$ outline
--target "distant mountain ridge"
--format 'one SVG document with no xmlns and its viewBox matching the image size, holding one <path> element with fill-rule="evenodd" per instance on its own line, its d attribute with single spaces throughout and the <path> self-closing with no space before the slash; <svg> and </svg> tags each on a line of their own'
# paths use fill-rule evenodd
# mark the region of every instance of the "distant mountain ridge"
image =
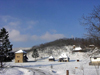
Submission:
<svg viewBox="0 0 100 75">
<path fill-rule="evenodd" d="M 25 50 L 30 50 L 32 48 L 30 47 L 21 47 L 17 48 L 13 48 L 12 52 L 13 50 L 14 52 L 20 50 L 20 49 Z"/>
</svg>

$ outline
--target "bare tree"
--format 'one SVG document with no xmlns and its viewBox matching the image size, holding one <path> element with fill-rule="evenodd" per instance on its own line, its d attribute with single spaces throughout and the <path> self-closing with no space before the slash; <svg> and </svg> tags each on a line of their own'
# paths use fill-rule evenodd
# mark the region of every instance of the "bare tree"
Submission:
<svg viewBox="0 0 100 75">
<path fill-rule="evenodd" d="M 88 34 L 89 37 L 92 37 L 98 40 L 100 40 L 100 6 L 94 7 L 94 10 L 91 12 L 93 13 L 91 13 L 87 16 L 83 16 L 81 22 L 82 24 L 87 26 Z"/>
</svg>

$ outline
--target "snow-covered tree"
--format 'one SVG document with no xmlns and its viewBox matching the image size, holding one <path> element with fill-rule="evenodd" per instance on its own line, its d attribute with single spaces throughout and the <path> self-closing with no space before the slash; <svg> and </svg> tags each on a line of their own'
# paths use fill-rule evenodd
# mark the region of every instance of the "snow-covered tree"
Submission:
<svg viewBox="0 0 100 75">
<path fill-rule="evenodd" d="M 36 58 L 40 56 L 39 55 L 37 49 L 34 49 L 33 52 L 32 57 L 35 58 L 35 62 L 36 60 Z"/>
<path fill-rule="evenodd" d="M 2 68 L 3 66 L 3 62 L 5 59 L 8 53 L 8 52 L 12 50 L 12 45 L 10 45 L 9 38 L 8 40 L 9 35 L 5 28 L 2 28 L 0 31 L 0 63 L 1 63 L 0 67 Z"/>
</svg>

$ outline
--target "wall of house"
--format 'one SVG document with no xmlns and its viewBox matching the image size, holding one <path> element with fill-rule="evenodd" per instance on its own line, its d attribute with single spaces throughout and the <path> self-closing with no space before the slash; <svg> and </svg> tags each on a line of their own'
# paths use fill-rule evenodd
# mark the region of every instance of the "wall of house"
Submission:
<svg viewBox="0 0 100 75">
<path fill-rule="evenodd" d="M 16 53 L 15 56 L 15 63 L 22 63 L 23 61 L 23 53 Z"/>
</svg>

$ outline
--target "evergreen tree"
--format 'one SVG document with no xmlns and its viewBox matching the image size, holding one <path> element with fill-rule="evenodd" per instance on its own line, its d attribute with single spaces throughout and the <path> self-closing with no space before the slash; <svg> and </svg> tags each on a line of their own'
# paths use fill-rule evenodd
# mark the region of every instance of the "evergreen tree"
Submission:
<svg viewBox="0 0 100 75">
<path fill-rule="evenodd" d="M 39 55 L 37 49 L 34 49 L 33 52 L 32 57 L 35 58 L 35 62 L 36 60 L 36 58 L 40 56 Z"/>
<path fill-rule="evenodd" d="M 6 57 L 8 53 L 8 52 L 12 50 L 12 45 L 10 45 L 9 38 L 8 40 L 9 35 L 5 28 L 2 28 L 0 31 L 0 61 L 1 65 L 0 66 L 2 69 L 3 65 L 4 64 L 2 64 Z"/>
</svg>

